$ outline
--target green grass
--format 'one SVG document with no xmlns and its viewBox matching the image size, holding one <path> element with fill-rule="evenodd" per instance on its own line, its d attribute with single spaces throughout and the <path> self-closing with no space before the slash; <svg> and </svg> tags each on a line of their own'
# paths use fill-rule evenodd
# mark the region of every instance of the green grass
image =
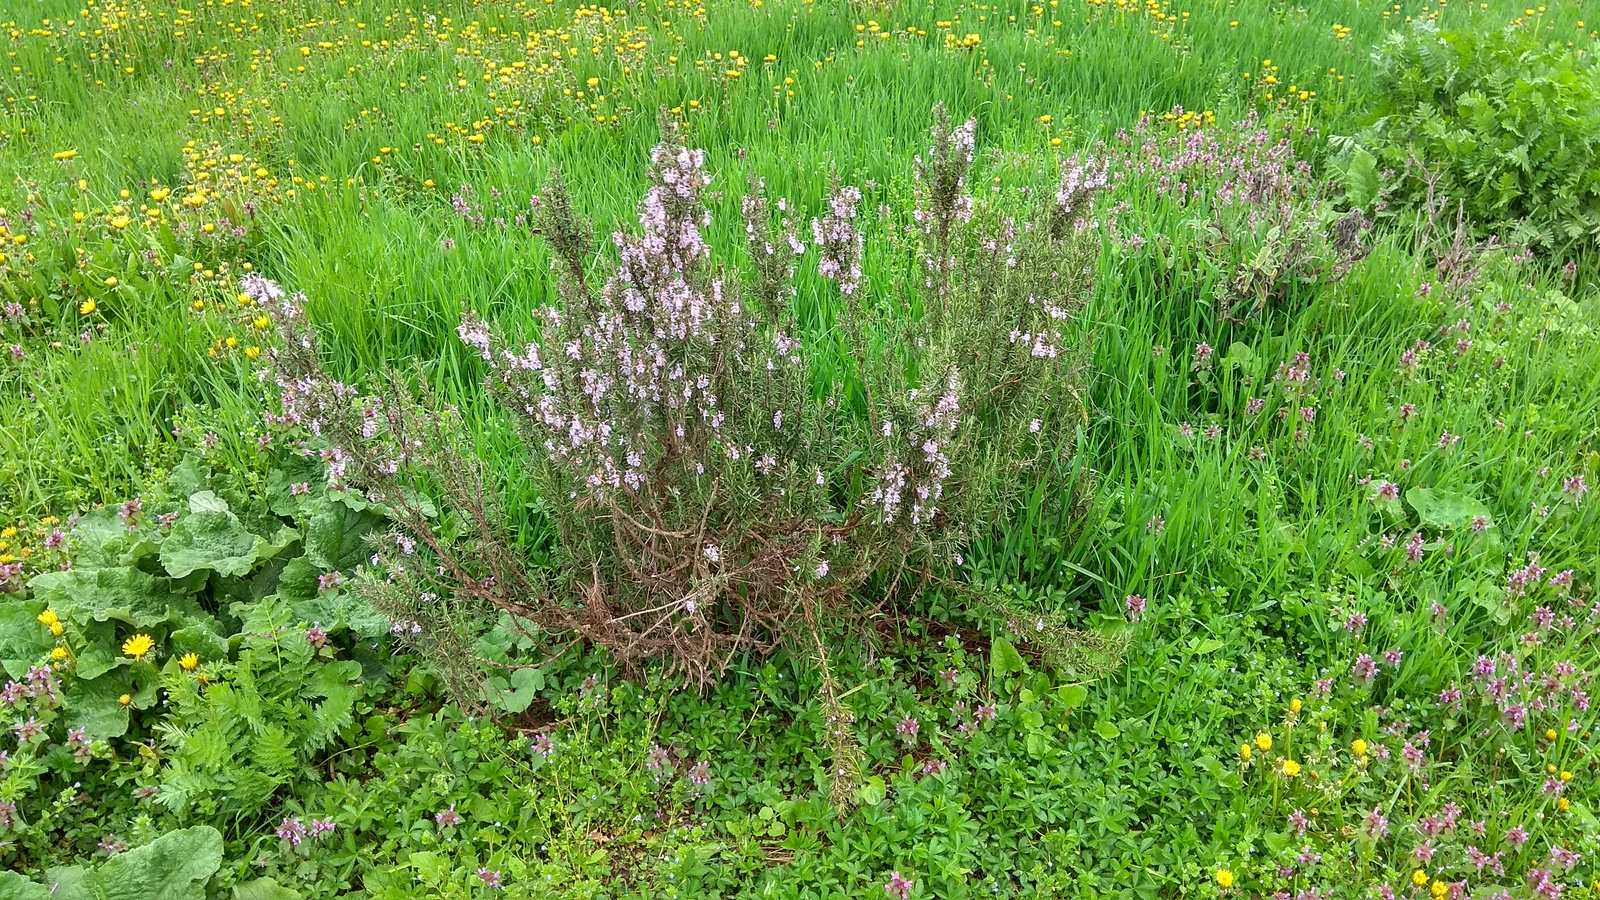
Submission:
<svg viewBox="0 0 1600 900">
<path fill-rule="evenodd" d="M 1407 897 L 1418 820 L 1455 801 L 1489 836 L 1447 835 L 1427 873 L 1472 893 L 1501 883 L 1468 864 L 1465 845 L 1504 848 L 1513 897 L 1555 843 L 1584 852 L 1565 897 L 1589 897 L 1596 843 L 1594 711 L 1550 710 L 1516 732 L 1470 703 L 1458 712 L 1437 701 L 1483 655 L 1516 650 L 1536 605 L 1564 603 L 1551 586 L 1525 598 L 1505 592 L 1532 552 L 1549 574 L 1574 568 L 1577 623 L 1518 653 L 1529 668 L 1600 666 L 1589 621 L 1600 499 L 1563 492 L 1567 478 L 1600 482 L 1600 298 L 1589 279 L 1500 256 L 1463 305 L 1420 290 L 1437 278 L 1403 215 L 1343 281 L 1304 288 L 1251 322 L 1220 322 L 1205 288 L 1108 238 L 1087 315 L 1099 324 L 1079 465 L 1093 498 L 1082 521 L 1040 492 L 1007 528 L 973 546 L 965 575 L 1026 609 L 1095 629 L 1120 620 L 1127 594 L 1150 599 L 1123 666 L 1076 697 L 1076 679 L 1040 664 L 1019 621 L 1027 672 L 995 670 L 1007 624 L 935 589 L 897 616 L 841 635 L 837 661 L 873 778 L 861 806 L 829 809 L 814 662 L 796 649 L 742 662 L 703 697 L 614 672 L 593 652 L 555 666 L 527 726 L 553 725 L 556 753 L 532 755 L 528 735 L 461 718 L 427 683 L 346 633 L 339 652 L 362 655 L 369 684 L 360 717 L 298 782 L 252 812 L 215 820 L 229 846 L 212 894 L 264 872 L 310 896 L 485 896 L 477 868 L 503 870 L 511 896 L 879 896 L 891 870 L 916 879 L 915 896 L 1215 896 L 1218 867 L 1239 878 L 1233 893 L 1322 888 L 1321 897 L 1371 897 L 1386 883 Z M 1222 129 L 1257 114 L 1321 169 L 1330 136 L 1353 133 L 1369 103 L 1370 50 L 1406 17 L 1435 13 L 1453 27 L 1497 28 L 1524 12 L 1512 3 L 1376 6 L 1342 0 L 1260 5 L 1201 0 L 1159 7 L 1174 23 L 1104 5 L 740 2 L 633 6 L 604 18 L 564 3 L 138 2 L 96 8 L 50 0 L 0 12 L 0 102 L 0 203 L 15 243 L 0 262 L 0 299 L 28 307 L 30 325 L 6 324 L 0 366 L 0 518 L 20 528 L 0 552 L 40 551 L 41 519 L 159 494 L 186 453 L 258 490 L 284 450 L 259 446 L 268 394 L 244 349 L 268 343 L 233 293 L 246 264 L 306 294 L 337 371 L 353 379 L 397 366 L 459 403 L 514 508 L 529 500 L 518 442 L 476 387 L 482 372 L 452 333 L 464 306 L 515 333 L 552 297 L 546 251 L 517 226 L 472 228 L 450 206 L 463 183 L 511 219 L 557 167 L 602 234 L 629 223 L 663 108 L 705 149 L 722 190 L 712 242 L 737 260 L 737 194 L 749 174 L 814 212 L 834 172 L 903 217 L 935 101 L 978 121 L 983 172 L 1010 185 L 1046 185 L 1057 160 L 1134 130 L 1142 113 L 1212 110 Z M 23 799 L 35 832 L 0 858 L 30 872 L 88 855 L 106 831 L 136 843 L 206 816 L 132 802 L 128 790 L 167 777 L 132 746 L 133 733 L 156 742 L 152 711 L 93 777 L 118 799 L 98 811 L 0 771 L 0 799 Z M 194 233 L 219 204 L 184 211 L 189 142 L 220 171 L 267 169 L 233 192 L 257 201 L 243 238 Z M 1123 223 L 1197 253 L 1196 212 L 1148 185 L 1119 188 Z M 1488 510 L 1489 531 L 1424 521 L 1408 490 L 1442 491 Z M 1600 6 L 1553 6 L 1526 26 L 1585 48 Z M 815 339 L 831 325 L 838 301 L 805 262 L 796 302 Z M 335 817 L 341 828 L 327 843 L 293 853 L 272 832 L 289 815 Z M 892 238 L 874 223 L 867 237 L 868 293 L 887 297 L 899 270 Z M 1274 374 L 1307 353 L 1318 414 L 1308 428 Z M 483 59 L 547 64 L 554 45 L 582 50 L 549 72 L 483 82 Z M 997 703 L 998 717 L 969 737 L 953 731 L 951 704 Z M 1404 652 L 1370 687 L 1352 683 L 1356 656 Z M 1426 781 L 1399 763 L 1400 745 L 1431 729 Z M 1575 773 L 1564 811 L 1543 790 L 1546 764 Z M 1396 759 L 1357 764 L 1353 739 L 1392 743 Z M 1361 817 L 1383 806 L 1394 835 L 1364 843 Z M 1264 730 L 1277 744 L 1244 767 L 1237 747 Z M 1289 837 L 1288 815 L 1319 807 L 1309 838 Z M 1308 840 L 1325 859 L 1277 876 Z M 655 744 L 673 751 L 671 778 L 646 768 Z M 454 802 L 468 821 L 443 833 L 433 816 Z M 589 676 L 609 687 L 600 710 L 581 703 Z M 894 735 L 906 715 L 922 722 L 914 750 Z M 1503 843 L 1511 822 L 1535 832 L 1526 850 Z M 1412 372 L 1400 360 L 1419 340 L 1436 345 Z M 1190 364 L 1201 341 L 1217 352 L 1204 378 Z M 128 12 L 117 31 L 96 34 L 102 9 Z M 1266 770 L 1290 755 L 1308 769 L 1296 779 Z M 1402 503 L 1375 503 L 1373 484 L 1397 483 Z M 699 759 L 712 767 L 707 788 L 681 777 Z M 976 49 L 947 49 L 943 34 L 981 36 Z M 1428 536 L 1420 562 L 1403 550 L 1419 528 Z M 1360 636 L 1341 626 L 1356 611 L 1370 619 Z M 934 757 L 951 764 L 944 775 L 918 775 Z M 1317 97 L 1283 100 L 1289 83 Z M 108 225 L 120 202 L 133 223 Z"/>
</svg>

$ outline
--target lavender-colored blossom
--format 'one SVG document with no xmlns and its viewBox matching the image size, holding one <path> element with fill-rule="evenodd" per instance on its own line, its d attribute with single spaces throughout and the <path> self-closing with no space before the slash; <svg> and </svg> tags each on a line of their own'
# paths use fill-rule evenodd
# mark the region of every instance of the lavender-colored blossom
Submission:
<svg viewBox="0 0 1600 900">
<path fill-rule="evenodd" d="M 298 818 L 285 817 L 277 828 L 276 833 L 280 839 L 288 842 L 291 847 L 296 847 L 300 845 L 306 836 L 306 830 Z"/>
</svg>

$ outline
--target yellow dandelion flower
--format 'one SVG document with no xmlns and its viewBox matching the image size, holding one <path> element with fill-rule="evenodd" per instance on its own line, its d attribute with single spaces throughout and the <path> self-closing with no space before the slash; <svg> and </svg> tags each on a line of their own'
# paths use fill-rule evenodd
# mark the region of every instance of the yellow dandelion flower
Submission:
<svg viewBox="0 0 1600 900">
<path fill-rule="evenodd" d="M 121 649 L 124 655 L 140 660 L 154 648 L 154 640 L 147 635 L 141 633 L 128 638 L 123 644 Z"/>
<path fill-rule="evenodd" d="M 97 308 L 97 304 L 95 299 L 91 298 L 86 300 L 79 305 L 79 311 L 80 315 L 86 316 L 95 312 Z"/>
<path fill-rule="evenodd" d="M 1293 759 L 1284 759 L 1281 765 L 1281 769 L 1284 775 L 1291 778 L 1298 777 L 1301 772 L 1301 765 Z"/>
<path fill-rule="evenodd" d="M 52 636 L 59 637 L 64 633 L 64 626 L 59 622 L 54 622 L 48 626 Z"/>
<path fill-rule="evenodd" d="M 58 615 L 53 609 L 46 609 L 36 617 L 39 622 L 46 626 L 54 625 L 60 621 Z"/>
<path fill-rule="evenodd" d="M 1414 871 L 1410 881 L 1416 886 L 1421 887 L 1427 884 L 1429 880 L 1428 876 L 1424 870 L 1419 869 Z"/>
<path fill-rule="evenodd" d="M 1241 744 L 1239 750 L 1241 759 L 1245 762 L 1249 762 L 1251 760 L 1252 750 L 1249 744 Z"/>
<path fill-rule="evenodd" d="M 1303 701 L 1297 698 L 1292 700 L 1289 709 L 1292 714 L 1299 714 L 1303 707 Z"/>
<path fill-rule="evenodd" d="M 1256 747 L 1263 753 L 1270 751 L 1273 745 L 1272 739 L 1270 735 L 1264 732 L 1257 735 L 1255 739 Z"/>
<path fill-rule="evenodd" d="M 1235 882 L 1235 877 L 1231 870 L 1225 869 L 1218 869 L 1215 875 L 1215 879 L 1220 888 L 1226 889 L 1231 888 Z"/>
<path fill-rule="evenodd" d="M 57 662 L 65 660 L 69 654 L 65 647 L 58 646 L 53 648 L 50 655 L 52 660 Z"/>
<path fill-rule="evenodd" d="M 1361 739 L 1357 739 L 1352 742 L 1351 748 L 1354 755 L 1358 757 L 1365 757 L 1368 747 L 1367 743 Z"/>
<path fill-rule="evenodd" d="M 182 669 L 186 671 L 192 671 L 198 666 L 199 660 L 195 653 L 191 652 L 183 655 L 179 660 L 179 664 Z"/>
<path fill-rule="evenodd" d="M 132 697 L 128 694 L 124 693 L 118 699 L 118 704 L 125 707 L 131 704 Z"/>
</svg>

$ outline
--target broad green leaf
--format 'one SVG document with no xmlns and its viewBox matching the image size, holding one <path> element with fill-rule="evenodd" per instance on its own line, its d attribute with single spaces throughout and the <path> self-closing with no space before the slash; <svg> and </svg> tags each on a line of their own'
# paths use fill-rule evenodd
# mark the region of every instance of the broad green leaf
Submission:
<svg viewBox="0 0 1600 900">
<path fill-rule="evenodd" d="M 318 594 L 315 590 L 316 569 L 310 569 L 312 596 L 304 600 L 294 601 L 292 591 L 286 590 L 282 579 L 279 584 L 279 597 L 291 600 L 294 613 L 299 618 L 327 629 L 339 626 L 347 627 L 363 638 L 376 639 L 390 630 L 390 621 L 364 600 L 342 590 L 334 590 Z"/>
<path fill-rule="evenodd" d="M 84 894 L 63 896 L 58 891 L 56 900 L 148 900 L 205 900 L 204 884 L 220 865 L 223 848 L 222 836 L 214 827 L 202 825 L 165 834 L 148 844 L 113 857 L 87 875 L 83 882 Z"/>
<path fill-rule="evenodd" d="M 439 854 L 429 851 L 415 851 L 410 854 L 408 864 L 420 874 L 424 879 L 435 880 L 443 876 L 446 870 Z"/>
<path fill-rule="evenodd" d="M 183 497 L 190 497 L 203 492 L 209 492 L 211 485 L 211 471 L 197 456 L 187 454 L 181 463 L 174 468 L 168 479 L 168 487 L 174 496 Z"/>
<path fill-rule="evenodd" d="M 174 577 L 183 577 L 201 569 L 208 569 L 225 576 L 246 576 L 259 558 L 261 550 L 266 543 L 249 532 L 224 504 L 218 511 L 209 500 L 195 507 L 195 512 L 179 521 L 161 546 L 160 559 L 167 572 Z M 191 505 L 210 492 L 204 492 L 191 499 Z"/>
<path fill-rule="evenodd" d="M 887 795 L 887 788 L 885 780 L 878 776 L 871 776 L 861 785 L 858 792 L 858 798 L 863 805 L 873 806 L 884 801 Z"/>
<path fill-rule="evenodd" d="M 1088 694 L 1087 688 L 1082 685 L 1075 684 L 1062 686 L 1057 692 L 1057 698 L 1068 709 L 1078 708 L 1086 701 Z"/>
<path fill-rule="evenodd" d="M 1239 367 L 1248 366 L 1254 359 L 1253 349 L 1247 344 L 1240 342 L 1235 342 L 1230 345 L 1228 352 L 1223 361 L 1230 367 Z"/>
<path fill-rule="evenodd" d="M 92 739 L 103 740 L 122 736 L 128 730 L 131 701 L 137 690 L 132 674 L 126 670 L 113 670 L 88 681 L 81 681 L 74 685 L 66 707 L 66 720 L 69 727 L 84 727 Z M 124 694 L 130 697 L 130 703 L 126 706 L 119 701 Z"/>
<path fill-rule="evenodd" d="M 212 491 L 206 490 L 194 493 L 190 496 L 188 502 L 191 514 L 227 512 L 231 511 L 227 502 Z"/>
<path fill-rule="evenodd" d="M 278 595 L 283 599 L 292 603 L 299 601 L 307 601 L 317 596 L 319 569 L 302 555 L 290 560 L 279 575 L 276 586 Z M 317 621 L 318 617 L 306 615 L 307 621 Z M 332 618 L 321 619 L 324 624 L 331 624 Z"/>
<path fill-rule="evenodd" d="M 1027 670 L 1027 664 L 1012 644 L 1003 637 L 998 637 L 993 642 L 991 648 L 991 671 L 995 677 L 1011 673 L 1021 673 Z"/>
<path fill-rule="evenodd" d="M 1097 735 L 1106 740 L 1112 740 L 1116 738 L 1120 735 L 1120 731 L 1116 725 L 1107 720 L 1103 720 L 1094 725 L 1094 730 Z"/>
<path fill-rule="evenodd" d="M 1584 803 L 1578 800 L 1572 800 L 1569 807 L 1572 818 L 1580 824 L 1585 832 L 1592 836 L 1600 832 L 1600 822 Z"/>
<path fill-rule="evenodd" d="M 70 537 L 75 566 L 92 568 L 110 566 L 127 565 L 125 557 L 133 546 L 139 542 L 138 538 L 130 535 L 128 528 L 112 507 L 103 507 L 83 515 L 71 531 Z"/>
<path fill-rule="evenodd" d="M 17 873 L 8 871 L 0 871 L 0 900 L 49 900 L 50 894 L 49 889 L 43 885 L 32 882 Z"/>
<path fill-rule="evenodd" d="M 77 657 L 74 672 L 77 678 L 84 680 L 92 680 L 114 668 L 118 663 L 110 648 L 101 642 L 96 641 L 87 643 Z"/>
<path fill-rule="evenodd" d="M 20 679 L 39 657 L 49 652 L 54 643 L 48 631 L 36 618 L 45 608 L 45 603 L 35 600 L 0 600 L 0 660 L 11 679 Z"/>
<path fill-rule="evenodd" d="M 1489 508 L 1476 498 L 1466 494 L 1423 487 L 1414 487 L 1406 492 L 1405 500 L 1417 513 L 1423 524 L 1430 527 L 1460 530 L 1470 527 L 1474 518 L 1482 516 L 1487 522 L 1490 516 Z"/>
<path fill-rule="evenodd" d="M 352 570 L 371 554 L 364 544 L 365 535 L 380 524 L 381 519 L 374 514 L 353 510 L 344 502 L 329 500 L 314 514 L 307 528 L 306 541 L 306 560 L 325 570 Z"/>
<path fill-rule="evenodd" d="M 64 572 L 47 572 L 34 577 L 28 584 L 35 597 L 56 611 L 68 623 L 82 625 L 89 622 L 119 621 L 138 629 L 154 627 L 193 610 L 193 602 L 174 596 L 151 576 L 133 567 L 75 568 Z"/>
<path fill-rule="evenodd" d="M 497 706 L 512 714 L 523 712 L 530 706 L 544 686 L 544 676 L 542 670 L 535 668 L 520 668 L 512 671 L 509 678 L 497 677 L 491 679 L 491 701 Z"/>
</svg>

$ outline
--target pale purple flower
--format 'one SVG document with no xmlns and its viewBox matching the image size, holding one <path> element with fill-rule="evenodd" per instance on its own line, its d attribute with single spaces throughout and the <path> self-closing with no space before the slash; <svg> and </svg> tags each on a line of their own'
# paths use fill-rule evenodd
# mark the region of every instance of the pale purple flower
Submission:
<svg viewBox="0 0 1600 900">
<path fill-rule="evenodd" d="M 306 830 L 298 818 L 285 817 L 277 828 L 276 833 L 279 838 L 289 843 L 291 847 L 298 847 L 306 836 Z"/>
<path fill-rule="evenodd" d="M 894 871 L 887 882 L 883 886 L 885 893 L 894 900 L 908 900 L 914 885 L 914 881 L 904 877 L 898 871 Z"/>
<path fill-rule="evenodd" d="M 1363 823 L 1363 831 L 1369 838 L 1378 839 L 1388 834 L 1389 826 L 1386 818 L 1378 807 L 1374 807 L 1365 817 Z"/>
<path fill-rule="evenodd" d="M 648 751 L 645 764 L 647 769 L 658 777 L 664 774 L 670 767 L 670 756 L 667 750 L 658 744 L 653 743 Z"/>
<path fill-rule="evenodd" d="M 691 784 L 702 787 L 709 784 L 709 765 L 706 761 L 700 760 L 690 767 L 686 774 L 687 779 Z"/>
<path fill-rule="evenodd" d="M 1557 868 L 1572 868 L 1578 865 L 1582 857 L 1580 853 L 1558 845 L 1553 845 L 1550 849 L 1550 859 L 1551 865 Z"/>
<path fill-rule="evenodd" d="M 915 717 L 908 715 L 896 726 L 896 732 L 900 739 L 909 744 L 915 744 L 921 725 Z"/>
<path fill-rule="evenodd" d="M 1375 677 L 1377 673 L 1377 666 L 1371 655 L 1363 653 L 1358 656 L 1352 667 L 1352 672 L 1358 684 L 1369 684 Z"/>
<path fill-rule="evenodd" d="M 1127 616 L 1131 622 L 1139 622 L 1146 608 L 1147 600 L 1140 595 L 1136 594 L 1129 594 L 1125 599 L 1125 608 Z"/>
</svg>

